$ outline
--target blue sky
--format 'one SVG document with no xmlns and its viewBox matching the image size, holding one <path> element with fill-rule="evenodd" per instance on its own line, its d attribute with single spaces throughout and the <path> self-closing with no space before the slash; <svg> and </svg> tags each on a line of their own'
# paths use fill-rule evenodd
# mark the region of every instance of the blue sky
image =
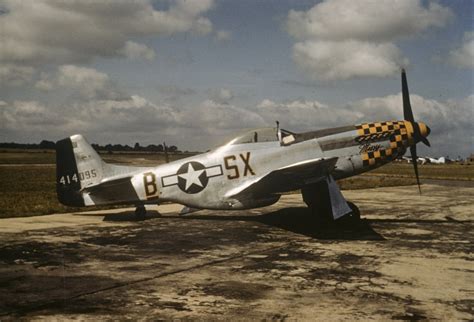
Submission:
<svg viewBox="0 0 474 322">
<path fill-rule="evenodd" d="M 44 139 L 56 140 L 74 133 L 83 133 L 91 142 L 132 144 L 137 141 L 146 144 L 166 141 L 188 150 L 205 150 L 244 128 L 272 126 L 277 118 L 284 127 L 296 132 L 367 121 L 402 118 L 399 67 L 406 67 L 415 116 L 429 124 L 432 129 L 430 150 L 421 147 L 421 153 L 432 155 L 467 155 L 473 151 L 473 68 L 474 62 L 473 1 L 360 1 L 338 0 L 314 1 L 232 1 L 228 0 L 176 1 L 73 1 L 65 3 L 42 0 L 38 1 L 0 1 L 0 21 L 2 49 L 0 53 L 0 103 L 1 141 L 29 142 Z"/>
</svg>

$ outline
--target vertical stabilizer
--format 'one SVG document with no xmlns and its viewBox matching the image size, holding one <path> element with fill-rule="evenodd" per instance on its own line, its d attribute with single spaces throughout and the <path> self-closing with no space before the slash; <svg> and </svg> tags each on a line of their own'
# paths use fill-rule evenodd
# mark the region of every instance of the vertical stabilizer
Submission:
<svg viewBox="0 0 474 322">
<path fill-rule="evenodd" d="M 59 201 L 64 205 L 81 207 L 85 205 L 81 190 L 85 187 L 98 183 L 103 179 L 103 168 L 104 164 L 99 155 L 85 139 L 82 135 L 74 135 L 70 137 L 56 142 L 56 177 L 57 193 Z"/>
</svg>

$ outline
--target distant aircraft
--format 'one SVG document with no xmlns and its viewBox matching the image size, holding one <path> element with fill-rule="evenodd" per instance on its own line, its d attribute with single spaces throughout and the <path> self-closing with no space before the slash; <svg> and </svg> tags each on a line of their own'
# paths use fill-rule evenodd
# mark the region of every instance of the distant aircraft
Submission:
<svg viewBox="0 0 474 322">
<path fill-rule="evenodd" d="M 428 157 L 430 163 L 435 164 L 445 164 L 447 160 L 446 159 L 445 157 L 435 158 Z"/>
<path fill-rule="evenodd" d="M 418 164 L 423 165 L 427 163 L 430 163 L 430 158 L 420 157 L 419 156 L 416 160 Z M 403 156 L 402 159 L 408 162 L 408 163 L 412 163 L 412 158 L 410 157 Z"/>
<path fill-rule="evenodd" d="M 194 209 L 234 210 L 268 206 L 278 201 L 281 193 L 301 189 L 302 198 L 319 221 L 332 221 L 342 217 L 358 218 L 357 208 L 345 200 L 335 180 L 350 177 L 371 170 L 391 161 L 404 154 L 409 147 L 412 159 L 417 160 L 416 145 L 420 141 L 429 146 L 427 138 L 431 130 L 424 123 L 415 122 L 411 108 L 405 71 L 402 69 L 402 88 L 404 120 L 366 123 L 300 133 L 291 132 L 280 128 L 278 122 L 276 127 L 255 129 L 236 137 L 226 144 L 206 153 L 175 161 L 151 168 L 124 166 L 105 163 L 81 135 L 75 135 L 57 142 L 57 196 L 62 204 L 75 207 L 120 204 L 131 204 L 136 206 L 136 215 L 142 218 L 146 213 L 145 204 L 157 204 L 168 201 L 184 205 L 188 212 Z M 417 163 L 412 162 L 420 191 Z"/>
</svg>

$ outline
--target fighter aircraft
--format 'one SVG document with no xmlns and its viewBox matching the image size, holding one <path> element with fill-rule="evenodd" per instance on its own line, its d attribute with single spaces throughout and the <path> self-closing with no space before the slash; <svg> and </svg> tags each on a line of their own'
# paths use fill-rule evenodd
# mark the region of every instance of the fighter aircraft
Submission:
<svg viewBox="0 0 474 322">
<path fill-rule="evenodd" d="M 446 164 L 448 160 L 444 157 L 434 158 L 428 157 L 430 163 L 435 164 Z"/>
<path fill-rule="evenodd" d="M 428 163 L 431 163 L 431 159 L 428 157 L 418 157 L 416 160 L 417 163 L 421 165 L 424 165 Z M 408 163 L 412 163 L 412 159 L 409 157 L 403 157 L 403 160 L 407 161 Z"/>
<path fill-rule="evenodd" d="M 411 107 L 405 71 L 402 70 L 402 89 L 404 120 L 375 122 L 297 133 L 282 129 L 278 125 L 273 128 L 259 128 L 237 136 L 226 144 L 208 152 L 154 167 L 133 167 L 105 163 L 82 135 L 74 135 L 57 142 L 57 196 L 62 204 L 75 207 L 120 204 L 131 204 L 136 206 L 136 216 L 146 215 L 145 205 L 172 202 L 184 205 L 187 212 L 193 209 L 236 210 L 267 206 L 278 201 L 282 193 L 300 189 L 304 200 L 314 215 L 321 221 L 332 221 L 345 217 L 357 217 L 356 211 L 344 198 L 335 180 L 349 177 L 374 169 L 395 159 L 410 149 L 412 161 L 417 159 L 416 144 L 421 141 L 429 146 L 427 138 L 431 130 L 423 122 L 415 122 Z M 419 187 L 417 162 L 412 162 Z"/>
</svg>

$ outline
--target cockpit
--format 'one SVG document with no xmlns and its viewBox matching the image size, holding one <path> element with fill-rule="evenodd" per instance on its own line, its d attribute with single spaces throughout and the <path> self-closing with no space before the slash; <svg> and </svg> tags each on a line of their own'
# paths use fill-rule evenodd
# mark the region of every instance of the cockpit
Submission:
<svg viewBox="0 0 474 322">
<path fill-rule="evenodd" d="M 230 145 L 245 144 L 253 143 L 274 142 L 281 142 L 282 145 L 286 145 L 290 144 L 295 140 L 294 133 L 283 129 L 273 128 L 261 128 L 248 131 L 236 137 L 227 143 Z"/>
</svg>

